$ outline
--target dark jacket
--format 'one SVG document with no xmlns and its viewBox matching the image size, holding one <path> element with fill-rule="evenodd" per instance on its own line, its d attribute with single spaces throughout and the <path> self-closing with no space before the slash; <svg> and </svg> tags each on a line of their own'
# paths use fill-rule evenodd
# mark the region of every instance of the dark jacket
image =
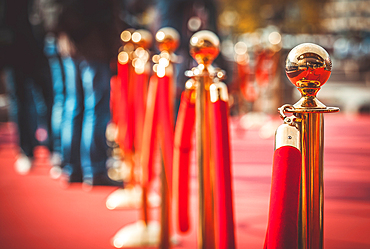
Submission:
<svg viewBox="0 0 370 249">
<path fill-rule="evenodd" d="M 121 30 L 120 23 L 118 16 L 119 12 L 117 1 L 113 0 L 60 0 L 61 6 L 62 6 L 56 30 L 67 34 L 76 47 L 76 52 L 75 56 L 81 56 L 88 60 L 108 61 L 116 56 L 120 43 L 120 34 Z"/>
</svg>

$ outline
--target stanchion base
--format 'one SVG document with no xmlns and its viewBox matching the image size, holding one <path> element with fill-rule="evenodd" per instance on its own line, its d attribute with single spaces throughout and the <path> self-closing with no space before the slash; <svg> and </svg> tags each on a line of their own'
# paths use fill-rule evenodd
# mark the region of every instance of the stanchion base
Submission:
<svg viewBox="0 0 370 249">
<path fill-rule="evenodd" d="M 139 221 L 128 225 L 119 230 L 116 234 L 112 239 L 112 245 L 116 248 L 121 248 L 144 247 L 158 247 L 160 243 L 160 229 L 161 231 L 160 224 L 156 221 L 150 221 L 146 227 L 144 221 Z M 173 235 L 170 240 L 171 245 L 179 245 L 180 241 L 177 235 Z"/>
<path fill-rule="evenodd" d="M 134 187 L 125 189 L 119 189 L 114 192 L 108 196 L 106 203 L 106 207 L 111 210 L 118 209 L 124 209 L 141 208 L 142 206 L 142 189 L 139 185 Z M 161 203 L 161 199 L 159 195 L 153 192 L 148 195 L 148 203 L 149 207 L 159 207 L 160 203 Z"/>
<path fill-rule="evenodd" d="M 128 225 L 124 227 L 116 233 L 112 240 L 112 245 L 117 248 L 136 247 L 148 246 L 157 247 L 160 241 L 160 224 L 154 221 L 148 223 L 147 227 L 143 221 L 138 221 L 138 222 Z"/>
</svg>

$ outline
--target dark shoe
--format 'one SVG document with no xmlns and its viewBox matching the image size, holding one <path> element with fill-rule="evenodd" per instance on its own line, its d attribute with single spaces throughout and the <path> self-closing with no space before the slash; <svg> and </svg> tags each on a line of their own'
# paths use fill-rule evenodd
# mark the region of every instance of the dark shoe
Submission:
<svg viewBox="0 0 370 249">
<path fill-rule="evenodd" d="M 63 172 L 62 168 L 57 166 L 54 166 L 50 169 L 49 174 L 52 179 L 56 179 L 60 178 L 63 174 Z"/>
<path fill-rule="evenodd" d="M 69 175 L 68 180 L 69 183 L 81 183 L 83 182 L 82 177 L 81 175 L 77 175 L 71 174 L 73 175 Z"/>
<path fill-rule="evenodd" d="M 116 181 L 111 179 L 105 174 L 98 174 L 100 175 L 96 175 L 91 178 L 87 179 L 84 179 L 83 183 L 87 185 L 94 186 L 109 186 L 122 187 L 123 189 L 123 182 L 121 181 Z"/>
<path fill-rule="evenodd" d="M 62 168 L 62 157 L 60 153 L 56 152 L 52 152 L 50 156 L 50 163 L 52 167 L 57 167 Z"/>
<path fill-rule="evenodd" d="M 69 175 L 65 173 L 62 173 L 59 178 L 60 182 L 60 184 L 63 188 L 67 188 L 70 184 L 75 183 L 82 183 L 82 176 L 80 175 Z"/>
</svg>

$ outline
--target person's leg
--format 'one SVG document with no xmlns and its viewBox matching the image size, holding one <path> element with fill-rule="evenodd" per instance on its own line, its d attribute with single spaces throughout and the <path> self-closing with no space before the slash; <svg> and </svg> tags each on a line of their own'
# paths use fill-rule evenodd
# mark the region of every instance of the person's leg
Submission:
<svg viewBox="0 0 370 249">
<path fill-rule="evenodd" d="M 108 63 L 94 62 L 89 62 L 85 61 L 80 64 L 81 76 L 84 94 L 84 112 L 81 145 L 81 162 L 83 173 L 84 182 L 91 185 L 114 185 L 114 182 L 109 180 L 107 176 L 106 162 L 108 158 L 107 152 L 108 148 L 105 135 L 107 125 L 110 119 L 110 109 L 109 105 L 110 97 L 110 81 L 111 73 Z"/>
<path fill-rule="evenodd" d="M 49 63 L 52 79 L 53 85 L 54 101 L 52 109 L 51 122 L 52 131 L 53 145 L 54 152 L 51 158 L 51 163 L 55 166 L 61 166 L 61 128 L 63 111 L 64 101 L 65 96 L 64 95 L 64 75 L 63 64 L 61 59 L 58 53 L 56 45 L 56 37 L 49 35 L 45 40 L 45 47 L 44 52 L 48 57 Z"/>
<path fill-rule="evenodd" d="M 83 92 L 80 79 L 79 81 L 77 64 L 73 59 L 68 57 L 69 58 L 63 58 L 63 63 L 65 74 L 65 95 L 64 110 L 61 131 L 61 142 L 63 163 L 64 165 L 63 172 L 67 175 L 69 182 L 82 182 L 82 177 L 80 153 L 80 146 L 82 125 L 83 105 Z"/>
<path fill-rule="evenodd" d="M 16 69 L 14 71 L 14 86 L 16 99 L 17 111 L 17 121 L 19 140 L 19 144 L 23 154 L 29 158 L 33 158 L 33 150 L 38 144 L 35 134 L 37 129 L 37 112 L 33 96 L 33 81 L 20 70 Z"/>
<path fill-rule="evenodd" d="M 38 116 L 39 119 L 38 124 L 38 129 L 45 129 L 47 136 L 42 135 L 37 137 L 40 143 L 48 148 L 51 153 L 54 151 L 54 143 L 52 131 L 51 121 L 53 104 L 54 100 L 53 85 L 51 71 L 49 66 L 49 62 L 44 54 L 40 54 L 39 62 L 39 66 L 34 71 L 32 77 L 36 86 L 37 94 L 38 98 L 35 98 L 36 103 L 39 111 Z"/>
<path fill-rule="evenodd" d="M 7 81 L 11 105 L 10 116 L 11 120 L 17 124 L 18 132 L 18 139 L 20 150 L 14 165 L 16 171 L 20 174 L 26 174 L 31 170 L 33 157 L 33 150 L 38 145 L 38 141 L 36 139 L 35 134 L 37 127 L 37 113 L 35 103 L 33 97 L 33 81 L 24 74 L 23 70 L 14 67 L 13 70 L 7 70 Z"/>
<path fill-rule="evenodd" d="M 85 61 L 80 64 L 82 82 L 84 93 L 84 110 L 83 127 L 81 143 L 81 162 L 85 179 L 91 178 L 97 174 L 102 174 L 106 172 L 107 149 L 108 149 L 105 138 L 105 132 L 107 124 L 110 119 L 110 111 L 109 107 L 110 93 L 109 85 L 110 79 L 110 69 L 108 64 L 96 62 L 89 62 Z"/>
</svg>

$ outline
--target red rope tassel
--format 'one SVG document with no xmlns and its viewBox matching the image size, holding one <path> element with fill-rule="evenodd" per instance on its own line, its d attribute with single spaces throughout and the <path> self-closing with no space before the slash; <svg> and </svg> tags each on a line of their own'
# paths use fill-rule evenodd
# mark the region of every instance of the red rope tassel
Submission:
<svg viewBox="0 0 370 249">
<path fill-rule="evenodd" d="M 291 146 L 284 146 L 277 149 L 274 153 L 272 181 L 270 201 L 269 219 L 268 228 L 266 236 L 264 248 L 267 249 L 283 249 L 287 248 L 292 249 L 298 248 L 298 220 L 299 198 L 299 193 L 301 174 L 301 167 L 302 159 L 300 151 L 296 148 Z"/>
<path fill-rule="evenodd" d="M 191 100 L 192 91 L 188 90 L 182 93 L 180 106 L 179 108 L 175 130 L 174 138 L 173 167 L 173 182 L 175 202 L 177 206 L 177 217 L 180 231 L 185 232 L 189 230 L 189 177 L 190 155 L 192 144 L 192 138 L 195 122 L 195 104 Z"/>
<path fill-rule="evenodd" d="M 213 150 L 212 152 L 214 156 L 215 172 L 216 179 L 215 184 L 216 194 L 215 192 L 216 206 L 216 212 L 217 226 L 216 231 L 218 248 L 223 249 L 230 249 L 235 248 L 234 220 L 233 213 L 232 182 L 231 171 L 230 148 L 229 136 L 228 113 L 228 103 L 220 99 L 210 104 L 210 109 L 213 116 L 213 120 L 211 123 L 211 138 L 214 139 L 211 146 Z"/>
</svg>

